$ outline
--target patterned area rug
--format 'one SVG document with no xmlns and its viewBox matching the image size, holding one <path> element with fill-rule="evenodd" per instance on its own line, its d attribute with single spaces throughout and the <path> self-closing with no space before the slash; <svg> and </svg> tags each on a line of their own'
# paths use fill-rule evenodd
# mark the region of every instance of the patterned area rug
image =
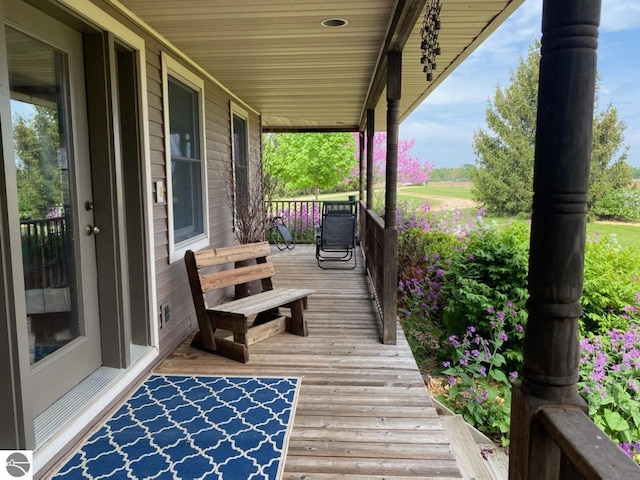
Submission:
<svg viewBox="0 0 640 480">
<path fill-rule="evenodd" d="M 52 478 L 57 479 L 217 479 L 280 479 L 296 402 L 299 380 L 295 378 L 264 378 L 152 375 L 71 458 Z"/>
</svg>

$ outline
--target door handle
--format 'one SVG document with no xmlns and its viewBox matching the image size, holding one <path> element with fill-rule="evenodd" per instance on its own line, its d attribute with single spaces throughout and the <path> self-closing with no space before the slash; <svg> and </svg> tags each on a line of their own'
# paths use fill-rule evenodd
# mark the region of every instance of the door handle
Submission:
<svg viewBox="0 0 640 480">
<path fill-rule="evenodd" d="M 88 225 L 85 227 L 85 231 L 87 235 L 96 235 L 101 232 L 100 231 L 99 227 L 94 225 Z"/>
</svg>

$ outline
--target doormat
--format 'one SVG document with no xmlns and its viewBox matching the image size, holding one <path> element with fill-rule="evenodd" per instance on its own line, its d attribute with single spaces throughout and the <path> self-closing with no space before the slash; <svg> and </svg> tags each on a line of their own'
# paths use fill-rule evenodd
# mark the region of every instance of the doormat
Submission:
<svg viewBox="0 0 640 480">
<path fill-rule="evenodd" d="M 281 477 L 286 453 L 289 433 L 295 409 L 299 378 L 214 377 L 208 376 L 151 375 L 137 390 L 106 422 L 101 428 L 90 436 L 73 456 L 53 475 L 53 479 L 222 479 L 277 479 Z"/>
</svg>

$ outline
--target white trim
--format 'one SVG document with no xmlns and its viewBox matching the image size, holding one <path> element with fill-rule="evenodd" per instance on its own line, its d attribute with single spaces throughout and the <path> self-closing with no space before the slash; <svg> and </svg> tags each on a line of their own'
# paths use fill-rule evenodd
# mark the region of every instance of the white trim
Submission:
<svg viewBox="0 0 640 480">
<path fill-rule="evenodd" d="M 37 472 L 55 457 L 60 451 L 60 445 L 68 445 L 81 430 L 94 424 L 99 415 L 127 389 L 135 379 L 149 369 L 159 354 L 157 348 L 149 348 L 149 350 L 137 363 L 126 370 L 116 371 L 122 375 L 117 375 L 117 379 L 88 405 L 86 409 L 79 413 L 43 445 L 34 452 L 34 471 Z"/>
<path fill-rule="evenodd" d="M 196 250 L 206 247 L 210 244 L 209 213 L 208 204 L 208 185 L 206 147 L 205 100 L 204 80 L 172 58 L 166 52 L 161 52 L 164 129 L 165 162 L 167 186 L 167 199 L 169 254 L 169 262 L 174 263 L 183 260 L 185 252 L 189 249 Z M 168 81 L 169 74 L 198 93 L 198 105 L 200 122 L 200 154 L 202 187 L 202 208 L 203 234 L 177 244 L 175 244 L 173 218 L 173 184 L 171 172 L 172 161 L 171 156 Z"/>
</svg>

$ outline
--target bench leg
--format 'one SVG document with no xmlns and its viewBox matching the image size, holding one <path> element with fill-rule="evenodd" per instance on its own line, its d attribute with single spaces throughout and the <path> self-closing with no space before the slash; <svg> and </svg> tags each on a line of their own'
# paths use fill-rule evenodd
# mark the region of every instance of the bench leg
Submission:
<svg viewBox="0 0 640 480">
<path fill-rule="evenodd" d="M 301 336 L 308 336 L 308 331 L 306 321 L 303 316 L 304 304 L 304 299 L 300 299 L 292 302 L 289 306 L 291 310 L 291 318 L 287 320 L 287 331 L 293 334 Z"/>
<path fill-rule="evenodd" d="M 217 349 L 216 343 L 213 334 L 213 330 L 209 329 L 204 331 L 200 329 L 195 335 L 191 343 L 191 347 L 210 352 L 216 353 Z"/>
<path fill-rule="evenodd" d="M 223 338 L 214 339 L 214 334 L 215 330 L 212 326 L 209 331 L 205 331 L 199 330 L 195 335 L 191 343 L 192 347 L 229 358 L 246 364 L 249 360 L 249 352 L 247 342 L 246 334 L 242 333 L 233 333 L 234 342 Z"/>
<path fill-rule="evenodd" d="M 225 339 L 217 339 L 217 349 L 215 353 L 239 362 L 246 363 L 249 361 L 249 353 L 248 346 L 245 344 L 227 340 Z"/>
</svg>

